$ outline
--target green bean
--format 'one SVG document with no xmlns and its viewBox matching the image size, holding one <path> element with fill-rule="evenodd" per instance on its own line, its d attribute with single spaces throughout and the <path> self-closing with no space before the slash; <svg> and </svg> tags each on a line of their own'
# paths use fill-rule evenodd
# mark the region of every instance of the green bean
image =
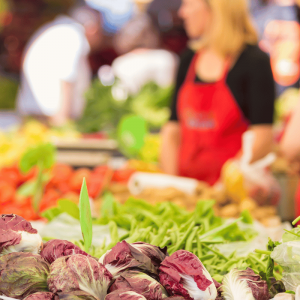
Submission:
<svg viewBox="0 0 300 300">
<path fill-rule="evenodd" d="M 176 245 L 175 249 L 176 249 L 175 251 L 179 249 L 184 243 L 188 236 L 191 232 L 193 229 L 195 225 L 195 223 L 193 220 L 188 229 L 179 240 Z"/>
<path fill-rule="evenodd" d="M 206 248 L 220 257 L 226 260 L 226 261 L 230 260 L 218 251 L 213 249 L 205 244 L 203 244 L 204 248 L 205 246 Z"/>
<path fill-rule="evenodd" d="M 151 240 L 150 244 L 154 245 L 155 246 L 160 246 L 160 245 L 162 242 L 165 236 L 168 229 L 166 225 L 164 224 L 160 229 L 157 235 Z"/>
<path fill-rule="evenodd" d="M 202 248 L 200 240 L 199 235 L 196 236 L 197 242 L 197 249 L 198 257 L 201 257 L 203 254 Z"/>
<path fill-rule="evenodd" d="M 186 250 L 190 252 L 192 251 L 192 249 L 193 241 L 198 230 L 198 227 L 194 227 L 192 230 L 191 234 L 188 237 L 186 242 L 185 249 Z"/>
<path fill-rule="evenodd" d="M 112 242 L 115 243 L 117 243 L 119 240 L 118 229 L 117 225 L 114 221 L 110 221 L 109 224 L 109 228 Z"/>
</svg>

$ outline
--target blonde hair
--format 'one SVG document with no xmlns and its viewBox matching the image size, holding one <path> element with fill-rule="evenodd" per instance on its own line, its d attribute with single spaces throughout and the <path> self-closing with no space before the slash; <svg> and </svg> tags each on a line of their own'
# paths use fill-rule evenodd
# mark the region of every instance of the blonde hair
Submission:
<svg viewBox="0 0 300 300">
<path fill-rule="evenodd" d="M 223 56 L 228 56 L 235 55 L 241 51 L 246 44 L 258 44 L 258 36 L 250 16 L 247 0 L 206 0 L 212 11 L 212 24 L 207 34 L 206 34 L 198 41 L 192 44 L 195 51 L 207 46 L 211 46 Z"/>
</svg>

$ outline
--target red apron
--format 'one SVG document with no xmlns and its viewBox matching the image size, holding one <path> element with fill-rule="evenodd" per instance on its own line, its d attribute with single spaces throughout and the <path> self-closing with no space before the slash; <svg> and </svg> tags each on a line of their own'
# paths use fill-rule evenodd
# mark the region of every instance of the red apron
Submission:
<svg viewBox="0 0 300 300">
<path fill-rule="evenodd" d="M 179 172 L 181 176 L 189 177 L 208 182 L 211 186 L 219 179 L 222 167 L 227 160 L 234 157 L 240 151 L 242 144 L 242 136 L 248 127 L 248 123 L 244 117 L 229 88 L 226 83 L 226 80 L 229 69 L 229 63 L 221 80 L 213 83 L 207 83 L 195 82 L 196 75 L 195 70 L 196 61 L 199 55 L 196 53 L 191 64 L 185 81 L 180 90 L 177 107 L 181 132 L 181 144 L 179 154 Z"/>
</svg>

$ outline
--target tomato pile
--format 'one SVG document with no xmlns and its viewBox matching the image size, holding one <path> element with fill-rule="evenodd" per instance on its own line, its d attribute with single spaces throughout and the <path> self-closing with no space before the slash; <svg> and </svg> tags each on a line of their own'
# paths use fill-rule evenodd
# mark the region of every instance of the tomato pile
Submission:
<svg viewBox="0 0 300 300">
<path fill-rule="evenodd" d="M 55 164 L 50 173 L 50 177 L 45 186 L 43 196 L 41 200 L 38 213 L 34 211 L 32 203 L 32 197 L 27 197 L 19 194 L 18 189 L 25 183 L 34 180 L 37 176 L 37 170 L 33 169 L 27 174 L 23 174 L 17 165 L 0 169 L 0 214 L 8 214 L 12 212 L 25 218 L 25 219 L 36 220 L 40 218 L 40 213 L 47 209 L 56 205 L 59 199 L 68 199 L 78 204 L 80 191 L 83 179 L 86 178 L 89 194 L 92 199 L 96 199 L 101 196 L 103 189 L 110 182 L 119 182 L 126 183 L 134 171 L 129 169 L 125 169 L 114 171 L 107 166 L 100 166 L 93 169 L 82 168 L 76 169 L 64 164 Z"/>
</svg>

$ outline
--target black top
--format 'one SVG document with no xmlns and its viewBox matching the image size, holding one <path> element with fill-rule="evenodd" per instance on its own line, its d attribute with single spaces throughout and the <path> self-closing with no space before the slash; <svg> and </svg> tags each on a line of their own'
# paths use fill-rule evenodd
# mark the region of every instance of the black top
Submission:
<svg viewBox="0 0 300 300">
<path fill-rule="evenodd" d="M 227 79 L 227 84 L 231 91 L 236 101 L 247 120 L 253 125 L 256 124 L 272 124 L 273 122 L 275 95 L 275 85 L 270 64 L 270 60 L 267 54 L 260 50 L 258 46 L 252 46 L 248 45 L 242 53 L 233 68 L 229 71 Z M 178 121 L 177 110 L 177 105 L 178 93 L 185 80 L 190 64 L 195 54 L 196 53 L 189 49 L 182 54 L 177 77 L 175 92 L 171 109 L 170 121 Z M 196 76 L 195 77 L 195 82 L 204 82 Z"/>
</svg>

